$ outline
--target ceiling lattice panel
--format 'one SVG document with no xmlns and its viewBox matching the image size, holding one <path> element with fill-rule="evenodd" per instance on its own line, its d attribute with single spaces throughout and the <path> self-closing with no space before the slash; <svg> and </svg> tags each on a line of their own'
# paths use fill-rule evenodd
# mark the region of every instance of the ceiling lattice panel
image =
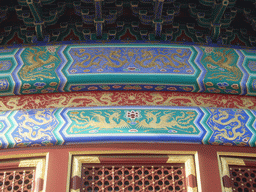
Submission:
<svg viewBox="0 0 256 192">
<path fill-rule="evenodd" d="M 0 2 L 0 41 L 2 45 L 13 44 L 41 43 L 66 41 L 75 40 L 81 41 L 90 40 L 137 40 L 154 41 L 189 42 L 205 44 L 217 43 L 221 45 L 235 45 L 253 47 L 256 45 L 256 13 L 255 8 L 256 4 L 256 0 L 199 0 L 195 1 L 189 0 L 137 0 L 133 1 L 103 0 L 99 1 L 91 0 L 82 0 L 78 1 L 68 0 L 10 0 Z"/>
</svg>

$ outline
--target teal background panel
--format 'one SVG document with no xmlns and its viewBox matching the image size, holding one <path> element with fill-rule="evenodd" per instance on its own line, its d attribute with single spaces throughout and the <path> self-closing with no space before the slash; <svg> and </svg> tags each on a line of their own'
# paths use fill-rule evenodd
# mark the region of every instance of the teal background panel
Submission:
<svg viewBox="0 0 256 192">
<path fill-rule="evenodd" d="M 191 45 L 165 44 L 147 44 L 131 43 L 129 44 L 88 44 L 45 46 L 34 46 L 7 50 L 1 49 L 0 58 L 0 95 L 4 96 L 8 95 L 35 94 L 61 92 L 103 90 L 127 90 L 170 91 L 201 92 L 246 95 L 255 95 L 256 91 L 255 70 L 256 66 L 255 61 L 256 56 L 246 50 L 218 47 L 207 47 Z"/>
<path fill-rule="evenodd" d="M 209 144 L 214 145 L 255 146 L 255 118 L 256 112 L 252 110 L 193 107 L 163 107 L 135 106 L 131 107 L 125 106 L 117 106 L 115 107 L 89 107 L 46 109 L 37 109 L 10 111 L 5 111 L 0 113 L 0 140 L 1 148 L 6 148 L 36 146 L 45 146 L 62 145 L 84 143 L 113 142 L 157 142 Z"/>
</svg>

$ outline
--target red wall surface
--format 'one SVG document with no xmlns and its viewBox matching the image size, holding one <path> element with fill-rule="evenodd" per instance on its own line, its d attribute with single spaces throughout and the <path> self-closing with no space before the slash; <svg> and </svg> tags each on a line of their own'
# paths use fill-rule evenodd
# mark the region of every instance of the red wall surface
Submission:
<svg viewBox="0 0 256 192">
<path fill-rule="evenodd" d="M 256 148 L 242 147 L 217 146 L 213 146 L 192 144 L 149 144 L 144 144 L 140 143 L 138 144 L 95 144 L 67 146 L 59 146 L 44 148 L 39 147 L 37 148 L 29 148 L 9 149 L 1 150 L 1 156 L 4 155 L 22 154 L 35 153 L 49 152 L 49 161 L 47 183 L 46 192 L 65 192 L 66 190 L 68 169 L 69 153 L 71 151 L 95 151 L 114 150 L 118 151 L 127 150 L 160 150 L 179 151 L 198 151 L 199 163 L 200 174 L 201 180 L 202 192 L 221 192 L 221 186 L 220 179 L 217 156 L 217 152 L 231 152 L 256 153 Z"/>
</svg>

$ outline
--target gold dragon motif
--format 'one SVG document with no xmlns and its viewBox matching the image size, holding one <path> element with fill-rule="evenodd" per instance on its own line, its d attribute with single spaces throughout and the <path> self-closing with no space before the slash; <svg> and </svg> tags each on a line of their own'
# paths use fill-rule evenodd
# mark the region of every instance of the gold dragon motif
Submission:
<svg viewBox="0 0 256 192">
<path fill-rule="evenodd" d="M 67 107 L 90 106 L 105 106 L 128 105 L 148 105 L 175 106 L 190 106 L 213 107 L 238 108 L 243 109 L 256 109 L 255 102 L 255 98 L 251 97 L 241 97 L 229 95 L 229 99 L 220 95 L 215 94 L 214 96 L 205 94 L 201 95 L 188 93 L 178 93 L 172 92 L 167 95 L 160 93 L 150 93 L 150 95 L 143 93 L 137 93 L 129 92 L 125 93 L 111 92 L 102 92 L 98 93 L 86 92 L 78 93 L 74 92 L 67 94 L 56 94 L 46 95 L 48 94 L 33 96 L 34 97 L 28 96 L 21 97 L 17 96 L 7 97 L 0 98 L 0 111 L 15 110 L 30 109 L 45 108 L 58 108 Z M 140 98 L 145 98 L 143 104 L 140 99 Z"/>
<path fill-rule="evenodd" d="M 231 66 L 234 62 L 236 62 L 235 58 L 234 53 L 230 52 L 226 53 L 228 52 L 225 50 L 221 51 L 218 51 L 214 52 L 214 54 L 222 58 L 216 62 L 213 58 L 214 57 L 209 55 L 205 57 L 204 61 L 209 62 L 212 64 L 217 65 L 217 66 L 226 70 L 228 71 L 224 72 L 226 71 L 221 71 L 217 68 L 215 69 L 211 69 L 209 70 L 216 72 L 212 74 L 211 75 L 210 79 L 217 79 L 221 80 L 225 78 L 230 81 L 237 81 L 241 78 L 242 74 L 242 73 L 239 68 L 235 65 Z"/>
<path fill-rule="evenodd" d="M 115 68 L 119 68 L 123 66 L 128 63 L 127 59 L 124 55 L 123 57 L 124 61 L 120 59 L 121 55 L 120 54 L 121 50 L 116 50 L 118 51 L 111 51 L 109 55 L 109 56 L 103 54 L 98 54 L 92 57 L 90 53 L 84 53 L 80 55 L 79 56 L 78 52 L 75 52 L 74 55 L 80 58 L 82 58 L 82 61 L 76 61 L 76 64 L 75 62 L 74 67 L 89 68 L 89 67 L 98 68 L 100 67 L 100 64 L 102 60 L 106 60 L 107 62 L 104 63 L 102 67 L 103 68 L 107 67 L 106 66 Z M 116 64 L 112 61 L 116 61 L 120 64 Z M 91 61 L 86 65 L 84 64 L 88 61 Z M 98 59 L 98 63 L 94 61 Z M 86 71 L 86 70 L 87 69 L 83 70 Z"/>
<path fill-rule="evenodd" d="M 54 109 L 48 109 L 46 113 L 46 109 L 41 109 L 43 110 L 36 110 L 36 112 L 32 117 L 34 117 L 35 118 L 31 118 L 31 115 L 27 113 L 26 112 L 19 117 L 17 118 L 20 120 L 25 119 L 19 125 L 18 131 L 21 137 L 27 139 L 34 141 L 38 140 L 44 137 L 48 139 L 49 140 L 52 138 L 49 132 L 48 134 L 47 131 L 51 131 L 55 128 L 54 127 L 50 125 L 53 121 L 57 121 L 52 113 Z M 35 126 L 41 126 L 38 131 L 35 131 L 33 127 L 37 127 Z M 28 132 L 23 132 L 23 128 L 24 129 L 28 130 Z M 47 127 L 45 128 L 40 128 L 42 127 Z"/>
<path fill-rule="evenodd" d="M 92 57 L 90 53 L 84 53 L 80 55 L 77 51 L 73 54 L 81 59 L 83 61 L 77 61 L 79 60 L 75 59 L 76 61 L 74 65 L 74 67 L 88 68 L 91 67 L 95 68 L 99 68 L 102 60 L 103 60 L 107 61 L 102 65 L 102 68 L 109 67 L 115 68 L 119 68 L 127 64 L 128 63 L 128 58 L 132 57 L 137 54 L 137 50 L 136 53 L 130 52 L 127 53 L 127 56 L 121 56 L 121 50 L 117 50 L 113 51 L 110 51 L 109 57 L 103 53 L 99 53 L 96 55 Z M 135 64 L 137 67 L 150 68 L 157 68 L 155 67 L 161 68 L 161 66 L 155 61 L 159 60 L 162 61 L 163 65 L 162 67 L 169 68 L 170 65 L 173 68 L 182 68 L 189 65 L 185 62 L 187 61 L 182 62 L 176 59 L 175 57 L 183 58 L 188 55 L 188 52 L 184 52 L 181 56 L 179 53 L 173 53 L 170 57 L 166 55 L 162 54 L 155 55 L 150 51 L 144 50 L 140 50 L 142 54 L 141 57 L 144 59 L 140 60 L 138 55 L 135 59 Z M 86 66 L 85 63 L 89 61 L 89 62 Z M 113 62 L 113 61 L 117 61 L 117 64 Z M 148 61 L 151 61 L 148 63 L 144 63 Z M 173 63 L 174 60 L 177 64 Z M 169 62 L 165 62 L 166 59 Z M 87 69 L 83 70 L 87 72 Z M 119 59 L 122 58 L 123 60 Z M 98 60 L 97 62 L 95 61 Z"/>
<path fill-rule="evenodd" d="M 180 112 L 183 114 L 180 116 L 174 116 L 174 112 L 167 112 L 159 118 L 158 118 L 161 112 L 154 114 L 153 112 L 155 111 L 147 111 L 145 115 L 147 119 L 142 120 L 141 122 L 137 124 L 137 127 L 140 128 L 149 129 L 147 128 L 158 129 L 162 129 L 166 130 L 173 129 L 181 130 L 185 132 L 192 133 L 186 129 L 193 129 L 193 133 L 197 132 L 196 128 L 192 125 L 189 125 L 192 120 L 193 122 L 195 115 L 195 113 L 193 112 L 185 112 L 188 114 L 187 118 L 184 112 Z M 147 130 L 143 132 L 146 132 L 151 130 Z"/>
<path fill-rule="evenodd" d="M 28 104 L 28 100 L 22 100 L 20 99 L 22 98 L 16 96 L 5 98 L 0 98 L 0 111 L 15 110 L 24 109 L 24 107 Z"/>
<path fill-rule="evenodd" d="M 237 107 L 239 108 L 250 109 L 248 108 L 253 109 L 254 109 L 255 111 L 256 107 L 254 103 L 250 98 L 246 97 L 247 98 L 241 97 L 240 99 L 242 100 L 238 102 L 234 101 L 236 102 L 234 102 Z"/>
<path fill-rule="evenodd" d="M 169 105 L 176 106 L 180 106 L 178 105 L 187 106 L 193 106 L 210 107 L 214 107 L 215 105 L 209 102 L 212 98 L 209 96 L 198 96 L 194 97 L 185 95 L 181 96 L 182 95 L 169 95 L 165 100 L 164 98 L 161 94 L 157 93 L 153 93 L 149 94 L 152 96 L 152 101 L 148 102 L 150 101 L 145 100 L 146 104 L 149 105 L 156 105 L 171 106 Z"/>
<path fill-rule="evenodd" d="M 22 79 L 27 81 L 36 80 L 36 78 L 41 78 L 39 79 L 43 80 L 43 78 L 54 79 L 54 78 L 50 72 L 55 65 L 54 62 L 58 60 L 56 56 L 50 55 L 49 54 L 48 59 L 44 60 L 43 58 L 47 57 L 46 55 L 46 51 L 40 50 L 38 52 L 38 49 L 30 48 L 33 52 L 29 50 L 28 49 L 28 53 L 25 57 L 27 62 L 24 62 L 24 66 L 25 65 L 22 69 L 21 68 L 20 75 Z M 46 64 L 50 64 L 52 65 L 51 69 L 46 68 L 39 71 L 34 71 L 34 70 L 39 68 Z"/>
<path fill-rule="evenodd" d="M 180 62 L 179 60 L 175 59 L 175 57 L 183 58 L 188 55 L 188 52 L 184 52 L 181 56 L 177 53 L 175 53 L 171 54 L 171 57 L 167 57 L 169 56 L 163 54 L 153 55 L 152 51 L 141 50 L 142 56 L 140 56 L 144 59 L 140 60 L 139 61 L 139 57 L 136 57 L 135 65 L 138 66 L 136 67 L 140 66 L 144 68 L 163 68 L 155 61 L 160 59 L 163 64 L 163 67 L 170 69 L 173 68 L 184 68 L 185 66 L 189 67 L 190 66 L 186 63 L 186 59 L 184 62 Z M 177 65 L 172 61 L 174 61 L 179 64 Z M 164 57 L 167 61 L 168 59 L 168 62 L 165 62 Z M 145 63 L 146 61 L 150 61 L 149 63 Z M 171 67 L 171 68 L 169 67 L 170 65 Z"/>
<path fill-rule="evenodd" d="M 85 112 L 84 111 L 80 113 L 78 112 L 71 112 L 70 115 L 71 119 L 77 123 L 71 127 L 70 130 L 71 133 L 78 133 L 83 131 L 92 129 L 99 128 L 99 130 L 105 129 L 109 129 L 120 128 L 118 129 L 126 128 L 130 128 L 131 126 L 123 120 L 121 119 L 119 122 L 121 111 L 108 111 L 114 113 L 110 114 L 106 112 L 105 111 L 105 116 L 103 116 L 101 111 L 99 111 L 91 112 L 92 116 L 92 117 L 83 115 Z M 73 128 L 82 129 L 74 132 Z M 121 130 L 116 130 L 121 132 L 123 131 Z"/>
<path fill-rule="evenodd" d="M 213 115 L 212 120 L 214 122 L 218 124 L 223 126 L 230 125 L 236 125 L 229 131 L 225 128 L 219 128 L 215 126 L 213 126 L 213 129 L 216 130 L 216 135 L 214 136 L 215 140 L 219 140 L 223 138 L 228 140 L 231 141 L 238 140 L 243 137 L 245 136 L 246 130 L 243 125 L 239 118 L 244 119 L 244 118 L 245 117 L 240 114 L 235 114 L 233 118 L 229 119 L 230 118 L 230 114 L 227 111 L 219 109 L 219 110 L 215 111 L 221 113 L 219 114 L 220 118 L 219 119 L 217 114 Z M 239 132 L 238 129 L 240 129 L 240 127 L 242 132 Z M 227 120 L 229 121 L 226 121 Z"/>
<path fill-rule="evenodd" d="M 67 107 L 75 107 L 84 105 L 89 106 L 111 106 L 118 105 L 121 100 L 123 100 L 119 97 L 115 102 L 111 97 L 115 94 L 111 93 L 105 93 L 100 95 L 102 96 L 98 97 L 97 96 L 97 95 L 93 93 L 86 93 L 86 95 L 77 94 L 73 94 L 72 97 L 62 96 L 62 95 L 58 97 L 50 97 L 52 98 L 46 101 L 49 103 L 46 107 L 49 108 L 60 108 L 64 106 Z"/>
<path fill-rule="evenodd" d="M 211 96 L 207 95 L 200 96 L 202 95 L 182 94 L 178 94 L 172 93 L 167 96 L 169 97 L 164 98 L 162 94 L 158 93 L 151 93 L 149 94 L 153 97 L 149 100 L 149 99 L 143 101 L 148 105 L 152 105 L 175 106 L 190 106 L 211 107 L 216 107 L 223 106 L 231 108 L 250 109 L 256 109 L 254 102 L 253 103 L 254 98 L 246 97 L 239 97 L 240 100 L 235 100 L 232 102 L 229 101 L 221 95 L 214 98 L 210 95 Z M 237 96 L 228 96 L 232 99 L 233 98 L 237 98 Z"/>
</svg>

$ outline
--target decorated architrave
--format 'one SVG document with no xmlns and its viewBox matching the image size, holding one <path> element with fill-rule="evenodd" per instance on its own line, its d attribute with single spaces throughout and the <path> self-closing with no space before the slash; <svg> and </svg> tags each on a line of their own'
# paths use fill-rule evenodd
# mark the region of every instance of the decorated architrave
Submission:
<svg viewBox="0 0 256 192">
<path fill-rule="evenodd" d="M 7 2 L 1 2 L 0 23 L 1 42 L 0 55 L 0 133 L 1 148 L 62 145 L 105 142 L 142 142 L 193 143 L 219 145 L 255 146 L 256 114 L 255 96 L 256 92 L 256 64 L 254 8 L 255 1 L 223 0 L 200 0 L 194 4 L 190 1 L 176 0 L 150 0 L 130 1 L 102 0 L 61 1 L 55 0 L 11 0 Z"/>
<path fill-rule="evenodd" d="M 157 106 L 158 107 L 146 106 L 111 106 L 107 107 L 93 107 L 33 109 L 13 111 L 4 111 L 0 113 L 1 131 L 1 147 L 4 148 L 38 146 L 67 145 L 80 143 L 99 142 L 165 142 L 211 144 L 216 145 L 255 146 L 255 128 L 256 112 L 252 110 L 241 109 L 219 108 L 189 107 Z"/>
<path fill-rule="evenodd" d="M 159 91 L 177 91 L 194 92 L 221 93 L 245 95 L 255 95 L 256 91 L 256 74 L 255 70 L 256 62 L 255 50 L 225 48 L 221 47 L 187 46 L 181 45 L 137 43 L 131 44 L 122 43 L 116 44 L 107 44 L 97 43 L 95 44 L 87 44 L 48 46 L 38 46 L 19 48 L 4 48 L 0 49 L 1 65 L 0 72 L 1 76 L 0 81 L 0 92 L 1 96 L 42 93 L 83 91 L 102 90 L 136 90 Z"/>
<path fill-rule="evenodd" d="M 20 48 L 2 49 L 2 77 L 1 90 L 3 95 L 1 116 L 2 148 L 13 147 L 62 145 L 69 144 L 95 142 L 165 142 L 195 143 L 221 145 L 255 146 L 255 98 L 241 95 L 254 95 L 253 82 L 255 51 L 243 49 L 229 49 L 221 47 L 186 46 L 161 44 L 157 45 L 141 44 L 79 44 L 77 45 L 47 46 L 35 46 Z M 145 90 L 154 92 L 122 92 L 125 90 Z M 104 90 L 113 91 L 122 90 L 119 92 L 90 92 L 93 90 Z M 50 95 L 54 92 L 72 92 L 63 94 Z M 226 95 L 211 94 L 211 92 L 220 93 L 226 93 Z M 7 97 L 15 94 L 24 96 Z M 163 90 L 170 92 L 155 92 Z M 74 91 L 88 91 L 76 93 Z"/>
</svg>

